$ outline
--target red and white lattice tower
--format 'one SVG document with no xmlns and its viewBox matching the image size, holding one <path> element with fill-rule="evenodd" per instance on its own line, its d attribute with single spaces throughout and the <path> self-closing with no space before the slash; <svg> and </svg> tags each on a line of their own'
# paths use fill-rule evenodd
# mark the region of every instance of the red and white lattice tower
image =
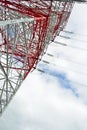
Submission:
<svg viewBox="0 0 87 130">
<path fill-rule="evenodd" d="M 62 2 L 51 0 L 0 0 L 0 112 L 1 114 L 10 101 L 20 86 L 22 82 L 26 77 L 29 73 L 31 71 L 34 69 L 38 62 L 38 60 L 44 53 L 45 52 L 50 41 L 54 40 L 55 36 L 59 34 L 66 24 L 70 14 L 73 6 L 73 2 Z"/>
</svg>

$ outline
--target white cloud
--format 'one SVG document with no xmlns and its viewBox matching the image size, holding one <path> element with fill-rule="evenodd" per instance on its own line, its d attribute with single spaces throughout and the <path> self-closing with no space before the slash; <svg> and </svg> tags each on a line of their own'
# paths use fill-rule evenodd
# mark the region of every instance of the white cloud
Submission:
<svg viewBox="0 0 87 130">
<path fill-rule="evenodd" d="M 63 90 L 59 84 L 58 84 L 57 80 L 52 77 L 45 75 L 44 76 L 34 72 L 34 73 L 27 77 L 26 81 L 23 84 L 20 89 L 17 93 L 15 97 L 12 101 L 3 115 L 1 122 L 1 126 L 2 130 L 9 129 L 16 130 L 14 129 L 25 130 L 52 130 L 59 130 L 57 129 L 64 130 L 70 130 L 68 129 L 75 130 L 82 130 L 82 129 L 86 130 L 87 128 L 86 122 L 87 120 L 87 106 L 82 103 L 79 99 L 80 98 L 75 97 L 71 91 L 64 89 Z M 2 124 L 6 124 L 5 126 Z"/>
<path fill-rule="evenodd" d="M 79 95 L 78 97 L 73 93 L 71 89 L 67 89 L 63 87 L 59 81 L 61 77 L 60 78 L 57 74 L 57 78 L 50 76 L 47 74 L 42 74 L 36 71 L 35 71 L 26 78 L 18 92 L 16 94 L 14 98 L 11 102 L 1 118 L 0 125 L 0 129 L 3 130 L 34 130 L 87 130 L 87 87 L 80 85 L 83 84 L 84 82 L 85 86 L 87 82 L 86 79 L 86 74 L 85 77 L 82 73 L 82 72 L 86 73 L 86 69 L 83 65 L 86 65 L 87 60 L 87 53 L 78 49 L 74 48 L 60 46 L 56 47 L 56 48 L 50 45 L 48 51 L 49 53 L 54 54 L 57 58 L 46 56 L 42 58 L 56 65 L 55 66 L 49 65 L 46 66 L 52 69 L 51 75 L 54 71 L 57 72 L 53 75 L 59 72 L 64 73 L 68 82 L 70 83 L 71 87 L 76 88 L 77 92 Z M 86 33 L 87 32 L 85 28 L 87 21 L 86 16 L 85 18 L 85 22 L 83 19 L 84 15 L 83 15 L 86 10 L 87 10 L 85 5 L 75 5 L 75 7 L 72 13 L 71 19 L 68 23 L 70 24 L 66 27 L 76 32 Z M 75 41 L 70 41 L 63 39 L 56 39 L 69 45 L 77 45 L 77 47 L 82 46 L 82 43 Z M 74 62 L 78 62 L 78 64 L 71 62 L 68 60 L 73 60 Z M 73 83 L 71 85 L 70 81 L 76 81 Z M 81 11 L 81 8 L 83 13 L 77 13 Z M 76 84 L 75 82 L 80 83 L 82 83 L 80 84 Z M 83 64 L 81 65 L 83 66 L 79 65 L 79 64 Z M 80 37 L 75 37 L 78 38 Z M 83 37 L 82 40 L 84 39 Z"/>
</svg>

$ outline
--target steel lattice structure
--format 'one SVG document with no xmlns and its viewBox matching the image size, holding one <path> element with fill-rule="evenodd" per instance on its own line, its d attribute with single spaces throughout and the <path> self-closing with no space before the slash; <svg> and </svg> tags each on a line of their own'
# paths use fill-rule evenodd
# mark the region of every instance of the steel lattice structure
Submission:
<svg viewBox="0 0 87 130">
<path fill-rule="evenodd" d="M 45 52 L 49 44 L 49 42 L 54 40 L 54 39 L 63 29 L 66 24 L 72 9 L 74 3 L 72 2 L 64 2 L 49 0 L 0 0 L 0 113 L 2 113 L 20 86 L 23 80 L 25 79 L 29 72 L 33 70 L 37 64 L 39 60 Z"/>
</svg>

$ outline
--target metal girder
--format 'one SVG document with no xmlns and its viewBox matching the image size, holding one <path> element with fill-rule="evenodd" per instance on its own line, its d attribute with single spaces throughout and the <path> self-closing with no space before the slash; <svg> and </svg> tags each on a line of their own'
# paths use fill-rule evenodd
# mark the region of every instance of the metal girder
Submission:
<svg viewBox="0 0 87 130">
<path fill-rule="evenodd" d="M 24 79 L 25 79 L 29 72 L 33 70 L 37 64 L 39 60 L 39 57 L 41 60 L 41 58 L 45 52 L 49 44 L 60 32 L 65 27 L 73 6 L 73 3 L 65 2 L 61 2 L 49 0 L 48 1 L 44 0 L 39 0 L 35 1 L 31 0 L 25 1 L 27 0 L 0 0 L 0 112 L 1 114 L 17 91 L 21 84 Z"/>
<path fill-rule="evenodd" d="M 0 26 L 5 26 L 9 24 L 10 25 L 11 24 L 15 24 L 25 22 L 30 22 L 34 21 L 34 18 L 23 18 L 19 19 L 15 19 L 11 20 L 0 21 Z"/>
</svg>

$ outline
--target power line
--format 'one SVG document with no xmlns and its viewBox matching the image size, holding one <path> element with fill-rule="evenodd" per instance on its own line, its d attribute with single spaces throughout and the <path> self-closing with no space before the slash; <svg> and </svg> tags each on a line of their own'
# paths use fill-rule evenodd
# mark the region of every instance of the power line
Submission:
<svg viewBox="0 0 87 130">
<path fill-rule="evenodd" d="M 86 41 L 79 39 L 68 36 L 62 35 L 57 35 L 60 37 L 65 39 L 78 41 L 81 42 L 87 43 L 87 41 Z"/>
<path fill-rule="evenodd" d="M 64 58 L 62 59 L 73 63 L 81 66 L 87 68 L 87 66 L 83 64 L 77 62 L 71 59 L 67 56 L 63 56 L 65 55 L 61 56 L 60 58 Z M 58 57 L 49 53 L 47 53 L 45 54 L 51 57 L 58 58 Z"/>
<path fill-rule="evenodd" d="M 81 75 L 81 76 L 84 75 L 82 76 L 87 76 L 87 73 L 85 73 L 72 69 L 62 66 L 59 65 L 46 60 L 41 59 L 43 60 L 40 61 L 44 63 L 43 66 L 44 64 L 48 65 L 46 64 L 51 65 L 54 67 L 55 66 L 58 70 L 58 67 L 62 69 L 62 70 L 66 70 L 66 69 L 70 71 Z M 40 63 L 39 64 L 40 66 Z"/>
<path fill-rule="evenodd" d="M 87 49 L 75 46 L 64 43 L 56 41 L 53 42 L 55 43 L 62 46 L 67 47 L 68 47 L 81 50 L 82 51 L 87 51 Z"/>
<path fill-rule="evenodd" d="M 87 34 L 83 34 L 76 32 L 65 30 L 61 31 L 69 34 L 73 34 L 71 35 L 76 34 L 82 36 L 83 36 L 87 37 Z"/>
<path fill-rule="evenodd" d="M 67 44 L 55 41 L 54 42 L 54 43 L 60 46 L 61 44 L 62 48 L 64 46 L 65 47 L 69 46 Z M 73 62 L 77 64 L 79 64 L 83 66 L 87 66 L 87 64 L 85 64 L 85 65 L 75 61 L 71 59 L 68 59 L 68 60 Z M 68 58 L 70 57 L 64 55 L 61 57 Z M 50 45 L 54 47 L 59 47 L 57 46 L 53 46 L 55 45 L 51 43 Z M 49 54 L 48 52 L 48 55 L 54 56 L 56 55 Z M 77 49 L 77 48 L 76 47 L 76 49 Z M 82 49 L 82 51 L 83 51 L 83 50 Z M 46 52 L 46 54 L 47 54 L 47 53 Z"/>
<path fill-rule="evenodd" d="M 48 72 L 39 68 L 36 68 L 37 71 L 43 74 L 49 75 L 50 76 L 55 77 L 54 75 L 47 73 Z M 80 83 L 76 81 L 72 81 L 68 79 L 69 82 L 74 83 L 81 86 L 86 87 L 87 87 L 87 85 L 86 85 L 82 83 Z M 58 77 L 56 77 L 56 78 L 57 78 Z"/>
</svg>

